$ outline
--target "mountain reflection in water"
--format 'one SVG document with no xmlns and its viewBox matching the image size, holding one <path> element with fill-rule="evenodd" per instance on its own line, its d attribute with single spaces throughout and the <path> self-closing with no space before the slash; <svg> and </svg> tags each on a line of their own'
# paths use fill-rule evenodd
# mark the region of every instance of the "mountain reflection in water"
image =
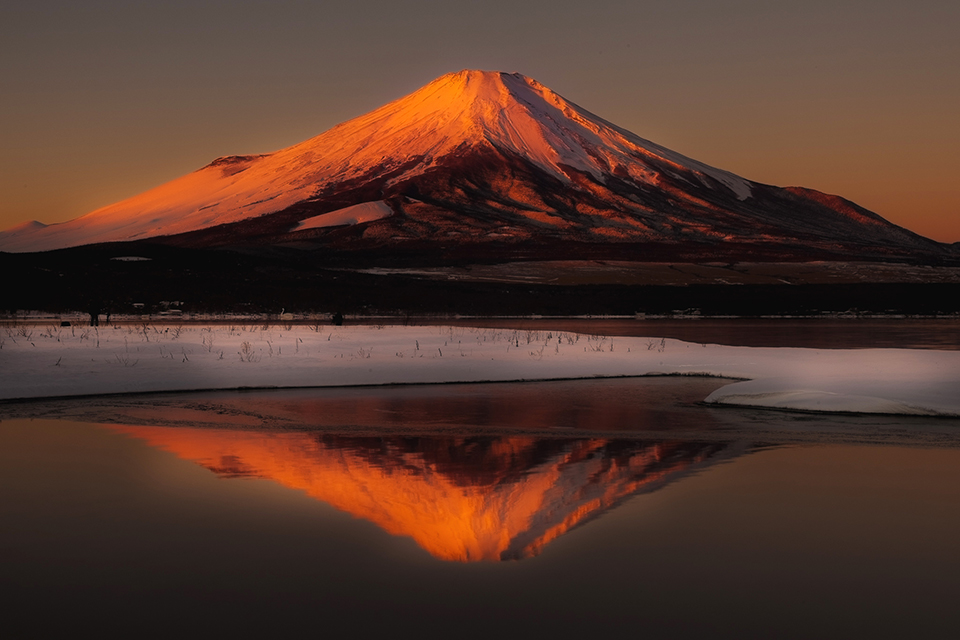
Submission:
<svg viewBox="0 0 960 640">
<path fill-rule="evenodd" d="M 737 453 L 729 443 L 658 442 L 588 438 L 567 439 L 512 436 L 443 437 L 411 436 L 361 437 L 312 432 L 290 432 L 138 426 L 110 426 L 114 429 L 201 465 L 225 478 L 249 477 L 269 479 L 373 523 L 393 535 L 408 536 L 435 558 L 465 562 L 518 559 L 536 556 L 548 543 L 575 527 L 597 517 L 634 494 L 653 491 L 703 465 Z"/>
</svg>

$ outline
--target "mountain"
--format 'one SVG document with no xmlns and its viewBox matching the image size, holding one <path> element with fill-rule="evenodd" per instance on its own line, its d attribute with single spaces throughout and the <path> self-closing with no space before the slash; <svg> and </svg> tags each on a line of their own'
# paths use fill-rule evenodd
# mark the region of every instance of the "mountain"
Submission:
<svg viewBox="0 0 960 640">
<path fill-rule="evenodd" d="M 953 250 L 895 225 L 845 199 L 804 188 L 780 188 L 753 182 L 671 151 L 612 124 L 569 101 L 534 80 L 518 74 L 466 70 L 441 77 L 417 91 L 297 145 L 270 154 L 220 157 L 201 169 L 159 187 L 63 224 L 26 224 L 0 234 L 0 251 L 41 251 L 87 244 L 151 239 L 186 247 L 274 247 L 354 253 L 478 256 L 509 259 L 556 259 L 574 256 L 640 260 L 675 259 L 876 259 L 950 256 Z"/>
</svg>

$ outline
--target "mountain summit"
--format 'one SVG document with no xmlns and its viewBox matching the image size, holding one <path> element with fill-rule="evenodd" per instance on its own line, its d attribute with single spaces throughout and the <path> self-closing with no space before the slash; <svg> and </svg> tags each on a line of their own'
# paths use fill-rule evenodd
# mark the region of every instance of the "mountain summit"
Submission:
<svg viewBox="0 0 960 640">
<path fill-rule="evenodd" d="M 85 244 L 149 239 L 193 246 L 276 246 L 422 254 L 441 250 L 515 257 L 568 257 L 578 247 L 592 257 L 611 256 L 641 260 L 677 256 L 700 258 L 784 257 L 788 259 L 843 257 L 882 258 L 944 253 L 946 248 L 890 223 L 879 216 L 841 198 L 802 188 L 778 188 L 753 182 L 686 157 L 619 128 L 520 74 L 466 70 L 442 76 L 411 94 L 299 144 L 270 154 L 221 157 L 199 170 L 134 197 L 58 225 L 23 225 L 0 234 L 0 251 L 39 251 Z"/>
</svg>

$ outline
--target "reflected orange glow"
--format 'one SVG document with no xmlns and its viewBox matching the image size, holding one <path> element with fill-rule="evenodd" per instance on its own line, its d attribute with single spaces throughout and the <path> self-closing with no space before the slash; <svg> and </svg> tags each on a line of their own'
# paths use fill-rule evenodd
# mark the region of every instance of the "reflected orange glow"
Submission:
<svg viewBox="0 0 960 640">
<path fill-rule="evenodd" d="M 639 492 L 653 490 L 724 450 L 727 445 L 694 443 L 648 443 L 585 438 L 569 440 L 522 437 L 355 437 L 303 432 L 281 432 L 130 426 L 109 427 L 203 466 L 224 477 L 252 477 L 270 479 L 375 524 L 394 535 L 411 537 L 420 547 L 439 559 L 461 561 L 520 559 L 536 555 L 553 540 Z"/>
</svg>

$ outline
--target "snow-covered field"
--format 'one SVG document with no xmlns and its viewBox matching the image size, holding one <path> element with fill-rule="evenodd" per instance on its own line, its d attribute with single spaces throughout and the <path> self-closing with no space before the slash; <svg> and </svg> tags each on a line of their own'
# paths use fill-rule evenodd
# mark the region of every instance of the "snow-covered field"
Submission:
<svg viewBox="0 0 960 640">
<path fill-rule="evenodd" d="M 960 416 L 960 351 L 896 349 L 843 349 L 757 348 L 688 343 L 672 339 L 594 336 L 567 332 L 445 327 L 398 326 L 206 325 L 167 325 L 149 323 L 100 327 L 23 325 L 0 327 L 0 399 L 253 387 L 296 387 L 559 379 L 670 374 L 705 375 L 744 379 L 712 392 L 706 402 L 803 410 Z"/>
</svg>

